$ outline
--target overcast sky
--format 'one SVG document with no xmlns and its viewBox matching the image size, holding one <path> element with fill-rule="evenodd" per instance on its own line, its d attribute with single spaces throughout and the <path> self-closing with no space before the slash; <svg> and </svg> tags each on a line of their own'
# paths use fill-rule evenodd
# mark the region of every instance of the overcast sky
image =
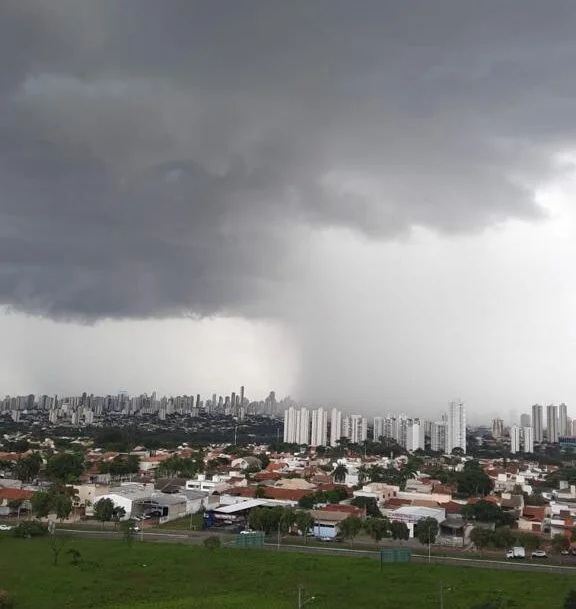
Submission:
<svg viewBox="0 0 576 609">
<path fill-rule="evenodd" d="M 226 393 L 245 383 L 250 397 L 261 398 L 272 388 L 309 402 L 371 413 L 397 411 L 434 416 L 455 396 L 467 402 L 472 419 L 517 416 L 536 401 L 576 403 L 572 369 L 576 354 L 576 254 L 574 192 L 576 3 L 558 0 L 294 0 L 290 2 L 263 0 L 6 0 L 0 9 L 0 301 L 0 393 L 107 392 Z"/>
</svg>

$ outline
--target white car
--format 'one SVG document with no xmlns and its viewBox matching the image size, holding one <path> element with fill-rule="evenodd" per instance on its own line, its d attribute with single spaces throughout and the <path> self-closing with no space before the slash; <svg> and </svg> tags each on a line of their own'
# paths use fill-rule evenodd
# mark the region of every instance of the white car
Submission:
<svg viewBox="0 0 576 609">
<path fill-rule="evenodd" d="M 11 525 L 1 524 L 0 525 L 0 531 L 9 531 L 13 528 Z"/>
<path fill-rule="evenodd" d="M 534 558 L 548 558 L 548 556 L 546 552 L 542 550 L 536 550 L 532 552 L 531 557 Z"/>
</svg>

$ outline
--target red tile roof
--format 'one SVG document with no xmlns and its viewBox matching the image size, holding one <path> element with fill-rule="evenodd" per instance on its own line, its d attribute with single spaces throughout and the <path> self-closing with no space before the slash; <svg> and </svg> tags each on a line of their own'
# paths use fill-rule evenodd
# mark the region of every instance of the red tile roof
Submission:
<svg viewBox="0 0 576 609">
<path fill-rule="evenodd" d="M 25 500 L 29 500 L 34 494 L 34 492 L 19 489 L 11 488 L 0 488 L 0 501 Z"/>
</svg>

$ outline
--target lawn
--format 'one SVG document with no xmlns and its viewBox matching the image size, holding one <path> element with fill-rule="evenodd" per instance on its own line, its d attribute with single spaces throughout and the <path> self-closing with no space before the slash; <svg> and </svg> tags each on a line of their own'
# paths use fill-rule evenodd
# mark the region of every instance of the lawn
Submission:
<svg viewBox="0 0 576 609">
<path fill-rule="evenodd" d="M 573 577 L 562 575 L 415 564 L 385 565 L 382 573 L 378 561 L 366 558 L 335 557 L 262 550 L 219 549 L 212 551 L 199 547 L 167 543 L 135 542 L 130 546 L 120 541 L 101 541 L 69 539 L 61 554 L 58 566 L 52 565 L 52 552 L 47 539 L 18 540 L 4 534 L 0 539 L 0 587 L 14 594 L 16 609 L 186 609 L 190 608 L 207 609 L 287 609 L 295 607 L 298 583 L 305 586 L 307 595 L 313 594 L 318 598 L 307 606 L 319 609 L 353 609 L 366 607 L 372 609 L 430 609 L 439 607 L 440 581 L 444 588 L 444 609 L 469 609 L 491 594 L 500 594 L 513 601 L 518 609 L 560 609 L 565 595 L 571 587 L 576 587 Z M 82 557 L 79 567 L 71 564 L 70 548 L 78 550 Z"/>
</svg>

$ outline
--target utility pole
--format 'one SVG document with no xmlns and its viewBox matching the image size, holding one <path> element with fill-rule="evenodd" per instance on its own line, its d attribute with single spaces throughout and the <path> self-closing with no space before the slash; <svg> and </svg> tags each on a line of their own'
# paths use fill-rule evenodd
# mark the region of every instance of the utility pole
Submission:
<svg viewBox="0 0 576 609">
<path fill-rule="evenodd" d="M 440 609 L 444 609 L 443 594 L 443 584 L 444 583 L 440 582 Z"/>
</svg>

